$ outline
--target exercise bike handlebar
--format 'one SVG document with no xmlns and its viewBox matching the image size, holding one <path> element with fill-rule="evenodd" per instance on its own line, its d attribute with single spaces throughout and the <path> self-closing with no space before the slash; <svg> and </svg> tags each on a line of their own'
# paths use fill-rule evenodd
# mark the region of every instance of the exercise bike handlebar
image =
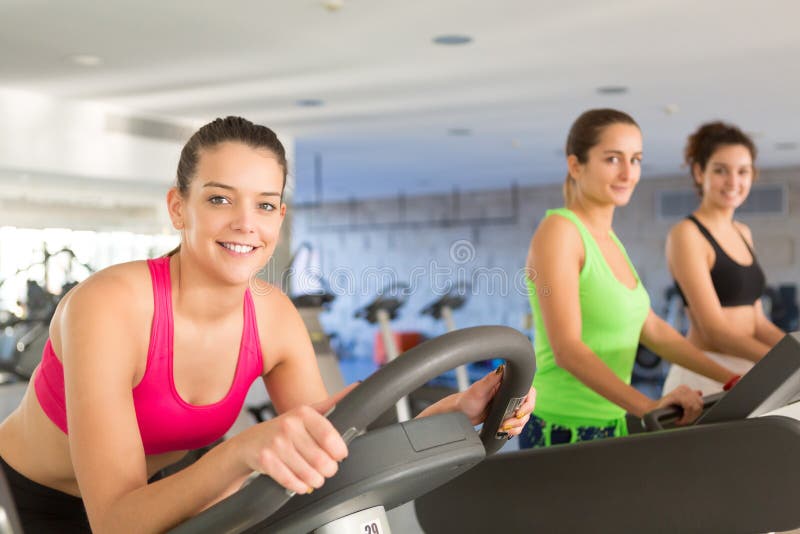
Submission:
<svg viewBox="0 0 800 534">
<path fill-rule="evenodd" d="M 495 357 L 503 358 L 506 362 L 502 383 L 494 398 L 481 432 L 481 438 L 487 454 L 497 452 L 507 440 L 504 434 L 498 435 L 500 424 L 514 413 L 523 401 L 529 390 L 535 369 L 535 360 L 532 346 L 527 337 L 512 328 L 500 326 L 481 326 L 451 332 L 413 348 L 369 377 L 340 401 L 327 416 L 347 443 L 364 431 L 368 425 L 400 399 L 431 379 L 459 365 Z M 259 475 L 246 487 L 172 530 L 172 534 L 192 534 L 204 532 L 239 532 L 266 519 L 283 506 L 293 495 L 269 477 Z"/>
<path fill-rule="evenodd" d="M 380 414 L 392 407 L 398 399 L 412 392 L 430 380 L 457 366 L 494 357 L 504 358 L 507 363 L 501 387 L 498 391 L 481 435 L 487 454 L 495 453 L 505 442 L 504 438 L 499 438 L 495 435 L 502 420 L 514 412 L 529 391 L 535 367 L 535 360 L 531 344 L 527 337 L 512 328 L 496 326 L 483 326 L 459 330 L 436 338 L 411 349 L 368 378 L 339 403 L 329 417 L 335 428 L 343 434 L 355 430 L 360 432 Z"/>
</svg>

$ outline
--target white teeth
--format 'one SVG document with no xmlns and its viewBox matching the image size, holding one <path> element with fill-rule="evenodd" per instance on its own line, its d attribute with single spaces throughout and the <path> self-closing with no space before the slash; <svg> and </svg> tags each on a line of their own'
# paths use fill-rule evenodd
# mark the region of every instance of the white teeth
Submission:
<svg viewBox="0 0 800 534">
<path fill-rule="evenodd" d="M 252 246 L 240 245 L 229 243 L 221 243 L 224 247 L 237 253 L 242 254 L 248 253 L 254 249 Z"/>
</svg>

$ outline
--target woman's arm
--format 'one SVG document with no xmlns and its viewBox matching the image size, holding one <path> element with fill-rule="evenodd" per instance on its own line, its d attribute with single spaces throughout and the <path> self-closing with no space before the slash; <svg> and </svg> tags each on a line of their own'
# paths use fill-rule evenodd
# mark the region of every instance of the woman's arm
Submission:
<svg viewBox="0 0 800 534">
<path fill-rule="evenodd" d="M 535 281 L 539 296 L 539 303 L 547 337 L 554 352 L 556 364 L 571 373 L 585 385 L 615 404 L 636 415 L 641 416 L 655 408 L 657 403 L 624 382 L 581 340 L 581 314 L 579 296 L 579 277 L 584 257 L 583 244 L 579 233 L 572 223 L 563 217 L 552 216 L 545 219 L 535 233 L 531 243 L 527 265 L 529 272 L 535 273 Z M 541 291 L 546 287 L 548 291 Z"/>
<path fill-rule="evenodd" d="M 132 338 L 131 325 L 136 325 L 138 318 L 130 305 L 132 294 L 123 283 L 101 273 L 86 281 L 71 295 L 60 319 L 61 349 L 64 366 L 70 451 L 76 476 L 92 529 L 96 532 L 150 532 L 163 531 L 196 514 L 223 496 L 231 486 L 242 481 L 252 470 L 267 474 L 286 487 L 301 492 L 318 485 L 321 478 L 335 472 L 337 462 L 346 456 L 346 448 L 339 435 L 318 411 L 311 408 L 299 408 L 273 420 L 255 426 L 216 447 L 190 467 L 148 486 L 145 455 L 133 405 L 132 390 L 137 358 L 142 356 L 126 341 Z"/>
<path fill-rule="evenodd" d="M 667 323 L 650 310 L 642 329 L 640 340 L 643 345 L 656 354 L 667 360 L 724 384 L 737 375 L 726 368 L 713 361 L 702 351 L 696 347 Z"/>
<path fill-rule="evenodd" d="M 694 324 L 706 339 L 712 344 L 714 351 L 758 362 L 769 349 L 769 345 L 750 335 L 744 335 L 732 328 L 725 319 L 722 308 L 710 277 L 710 260 L 704 238 L 690 221 L 682 221 L 671 230 L 666 242 L 666 255 L 670 272 L 679 285 L 687 301 Z"/>
<path fill-rule="evenodd" d="M 772 347 L 777 343 L 785 336 L 785 332 L 769 320 L 764 313 L 762 300 L 758 299 L 754 305 L 754 311 L 756 315 L 756 325 L 755 338 L 770 347 Z M 740 231 L 752 250 L 755 250 L 751 229 L 746 225 L 737 221 L 733 222 Z"/>
<path fill-rule="evenodd" d="M 778 343 L 785 335 L 785 332 L 769 320 L 764 313 L 761 298 L 754 305 L 756 317 L 756 329 L 755 334 L 756 338 L 767 346 L 771 347 Z"/>
<path fill-rule="evenodd" d="M 488 415 L 488 409 L 491 401 L 498 390 L 502 379 L 504 366 L 500 366 L 494 371 L 490 372 L 480 380 L 474 383 L 465 391 L 450 395 L 423 410 L 417 417 L 427 417 L 435 414 L 459 411 L 465 414 L 473 425 L 481 424 Z M 527 422 L 535 406 L 535 390 L 531 388 L 514 415 L 501 423 L 500 431 L 508 433 L 509 437 L 519 435 Z"/>
<path fill-rule="evenodd" d="M 257 297 L 258 322 L 265 370 L 264 379 L 270 398 L 278 413 L 282 413 L 293 408 L 322 401 L 328 396 L 307 329 L 299 313 L 289 298 L 275 287 L 269 286 L 271 291 L 266 291 Z"/>
</svg>

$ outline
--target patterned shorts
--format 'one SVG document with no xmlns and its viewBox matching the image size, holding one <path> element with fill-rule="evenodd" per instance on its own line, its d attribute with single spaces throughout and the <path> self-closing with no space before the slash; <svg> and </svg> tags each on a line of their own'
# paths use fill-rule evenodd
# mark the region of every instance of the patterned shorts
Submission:
<svg viewBox="0 0 800 534">
<path fill-rule="evenodd" d="M 608 438 L 617 436 L 617 426 L 613 425 L 604 427 L 580 426 L 573 428 L 556 425 L 551 425 L 550 434 L 550 445 L 565 444 L 576 442 Z M 546 441 L 546 429 L 548 422 L 532 414 L 519 437 L 519 449 L 527 449 L 547 446 Z"/>
</svg>

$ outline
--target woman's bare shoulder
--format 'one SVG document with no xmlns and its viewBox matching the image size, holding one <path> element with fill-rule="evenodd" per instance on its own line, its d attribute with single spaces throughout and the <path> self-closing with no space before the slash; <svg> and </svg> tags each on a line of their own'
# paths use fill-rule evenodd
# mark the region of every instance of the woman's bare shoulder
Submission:
<svg viewBox="0 0 800 534">
<path fill-rule="evenodd" d="M 554 214 L 543 219 L 537 228 L 532 238 L 528 258 L 528 263 L 532 262 L 537 253 L 549 257 L 556 253 L 562 259 L 569 256 L 582 257 L 583 249 L 583 244 L 579 229 L 574 222 L 563 216 Z"/>
<path fill-rule="evenodd" d="M 256 310 L 260 317 L 269 317 L 273 321 L 278 320 L 287 313 L 295 309 L 289 297 L 276 285 L 260 279 L 253 280 L 249 287 Z"/>
<path fill-rule="evenodd" d="M 50 324 L 49 332 L 51 341 L 57 354 L 62 354 L 62 332 L 84 331 L 91 330 L 97 335 L 104 335 L 119 341 L 120 336 L 125 337 L 132 346 L 139 339 L 146 341 L 152 319 L 154 304 L 152 286 L 147 265 L 145 261 L 136 261 L 112 266 L 98 271 L 69 291 L 59 302 Z"/>
<path fill-rule="evenodd" d="M 558 235 L 566 235 L 570 234 L 579 237 L 579 230 L 575 223 L 566 216 L 558 213 L 551 213 L 542 220 L 537 228 L 536 233 L 544 233 L 549 235 L 553 234 Z"/>
<path fill-rule="evenodd" d="M 690 219 L 682 219 L 671 227 L 668 236 L 673 238 L 698 237 L 702 237 L 696 225 Z"/>
<path fill-rule="evenodd" d="M 666 243 L 667 254 L 678 254 L 689 251 L 694 252 L 704 251 L 708 253 L 713 253 L 710 245 L 695 223 L 688 219 L 684 219 L 673 225 L 668 233 Z"/>
<path fill-rule="evenodd" d="M 55 322 L 68 310 L 78 308 L 81 313 L 115 313 L 128 318 L 134 313 L 152 311 L 152 283 L 146 261 L 133 261 L 107 267 L 93 274 L 68 292 L 61 300 L 54 316 Z"/>
<path fill-rule="evenodd" d="M 265 373 L 282 361 L 300 354 L 313 353 L 304 322 L 299 312 L 292 301 L 279 287 L 259 280 L 258 284 L 251 284 L 250 290 L 254 303 L 264 362 Z"/>
</svg>

